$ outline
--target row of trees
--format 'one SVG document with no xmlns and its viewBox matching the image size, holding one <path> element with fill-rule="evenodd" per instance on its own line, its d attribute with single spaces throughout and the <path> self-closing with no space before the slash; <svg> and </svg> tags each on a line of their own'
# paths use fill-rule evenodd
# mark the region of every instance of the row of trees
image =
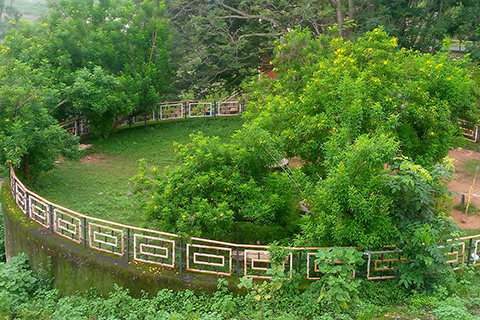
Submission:
<svg viewBox="0 0 480 320">
<path fill-rule="evenodd" d="M 20 20 L 2 41 L 0 57 L 2 72 L 2 79 L 0 107 L 1 156 L 1 161 L 24 166 L 28 174 L 30 169 L 38 171 L 48 169 L 60 152 L 73 153 L 75 142 L 56 124 L 65 119 L 85 116 L 89 119 L 93 134 L 101 136 L 109 133 L 116 118 L 135 113 L 150 112 L 154 104 L 169 92 L 173 72 L 170 66 L 170 39 L 169 24 L 165 16 L 165 6 L 160 0 L 148 0 L 138 3 L 127 1 L 62 1 L 53 4 L 49 14 L 38 23 L 32 24 Z"/>
<path fill-rule="evenodd" d="M 474 56 L 479 59 L 480 22 L 477 18 L 480 14 L 480 4 L 474 0 L 434 0 L 412 1 L 402 0 L 396 1 L 374 0 L 301 0 L 297 1 L 275 0 L 266 2 L 257 0 L 216 0 L 210 1 L 170 0 L 167 4 L 167 16 L 171 20 L 176 54 L 180 88 L 203 94 L 213 91 L 220 85 L 230 88 L 236 88 L 246 75 L 256 72 L 262 58 L 271 58 L 275 40 L 297 27 L 308 28 L 316 36 L 328 33 L 330 29 L 336 25 L 336 34 L 348 40 L 357 38 L 379 26 L 383 25 L 388 33 L 398 39 L 398 44 L 402 47 L 433 53 L 440 49 L 444 38 L 451 37 L 465 42 Z"/>
<path fill-rule="evenodd" d="M 2 79 L 2 125 L 1 160 L 29 168 L 32 163 L 37 171 L 47 169 L 60 151 L 68 149 L 72 142 L 65 144 L 65 138 L 60 129 L 54 129 L 55 122 L 78 116 L 87 116 L 91 123 L 93 135 L 107 135 L 116 119 L 134 113 L 146 113 L 159 100 L 200 97 L 231 92 L 239 88 L 244 79 L 258 71 L 258 67 L 273 56 L 274 42 L 296 27 L 308 28 L 314 36 L 334 33 L 347 39 L 355 39 L 378 25 L 385 25 L 386 32 L 396 37 L 399 45 L 432 53 L 438 50 L 444 37 L 449 36 L 468 41 L 473 50 L 480 33 L 477 18 L 480 8 L 478 1 L 395 1 L 371 0 L 275 1 L 266 3 L 262 1 L 215 0 L 211 2 L 175 0 L 153 0 L 137 1 L 131 0 L 75 1 L 50 2 L 50 12 L 33 25 L 22 20 L 13 7 L 0 4 L 0 18 L 3 30 L 11 29 L 1 43 L 0 61 L 5 75 Z M 36 147 L 35 143 L 8 142 L 20 134 L 33 138 L 30 127 L 40 128 L 37 133 L 42 147 Z M 36 119 L 35 114 L 46 115 Z"/>
<path fill-rule="evenodd" d="M 259 81 L 254 77 L 245 90 L 249 101 L 244 128 L 234 136 L 232 143 L 221 145 L 215 140 L 195 136 L 190 144 L 177 147 L 179 166 L 149 180 L 145 168 L 139 175 L 139 180 L 153 191 L 147 203 L 149 225 L 156 224 L 161 230 L 222 237 L 231 232 L 233 222 L 246 221 L 262 225 L 299 224 L 301 231 L 296 234 L 295 246 L 361 246 L 367 250 L 378 249 L 387 244 L 396 244 L 410 263 L 398 266 L 401 282 L 410 287 L 424 287 L 432 284 L 445 273 L 445 256 L 437 246 L 458 233 L 448 216 L 446 184 L 452 176 L 453 167 L 446 157 L 456 134 L 460 134 L 458 119 L 478 120 L 478 85 L 472 80 L 467 60 L 452 60 L 447 49 L 434 54 L 424 54 L 398 47 L 397 39 L 389 36 L 383 28 L 377 28 L 352 42 L 326 35 L 314 36 L 308 30 L 296 29 L 277 42 L 272 63 L 279 79 Z M 303 166 L 293 172 L 289 169 L 279 170 L 277 165 L 283 155 L 301 157 Z M 309 212 L 300 214 L 299 200 L 304 199 Z"/>
</svg>

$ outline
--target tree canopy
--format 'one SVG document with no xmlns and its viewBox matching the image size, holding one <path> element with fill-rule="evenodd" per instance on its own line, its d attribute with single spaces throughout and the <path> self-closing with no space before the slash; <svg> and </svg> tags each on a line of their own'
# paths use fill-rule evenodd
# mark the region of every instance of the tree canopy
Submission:
<svg viewBox="0 0 480 320">
<path fill-rule="evenodd" d="M 43 170 L 49 168 L 61 151 L 72 153 L 72 139 L 55 123 L 77 117 L 85 117 L 89 120 L 93 135 L 104 136 L 110 132 L 117 118 L 150 111 L 158 101 L 165 98 L 171 90 L 170 45 L 169 21 L 165 18 L 165 7 L 162 1 L 146 0 L 139 3 L 128 0 L 94 2 L 89 0 L 79 1 L 50 2 L 51 10 L 37 24 L 20 20 L 11 22 L 13 27 L 2 41 L 0 59 L 2 63 L 1 87 L 3 107 L 1 137 L 3 152 L 1 156 L 4 161 L 33 170 Z M 65 145 L 70 145 L 70 151 L 65 151 Z"/>
<path fill-rule="evenodd" d="M 266 80 L 254 85 L 248 97 L 250 102 L 246 117 L 282 138 L 287 154 L 291 156 L 300 155 L 304 161 L 315 167 L 324 165 L 326 146 L 333 143 L 341 149 L 351 145 L 362 134 L 384 134 L 398 141 L 402 154 L 423 165 L 429 166 L 446 156 L 454 135 L 459 131 L 458 118 L 474 122 L 478 119 L 475 84 L 466 68 L 467 60 L 451 60 L 448 52 L 433 54 L 424 54 L 398 47 L 396 38 L 389 37 L 383 29 L 379 28 L 352 42 L 326 36 L 312 37 L 308 31 L 297 30 L 288 34 L 277 44 L 273 65 L 278 74 L 278 80 Z"/>
</svg>

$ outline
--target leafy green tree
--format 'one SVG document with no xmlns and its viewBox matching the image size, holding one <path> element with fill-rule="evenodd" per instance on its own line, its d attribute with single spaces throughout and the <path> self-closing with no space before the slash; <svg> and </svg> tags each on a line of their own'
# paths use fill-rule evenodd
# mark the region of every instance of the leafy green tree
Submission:
<svg viewBox="0 0 480 320">
<path fill-rule="evenodd" d="M 165 6 L 163 1 L 155 0 L 154 1 L 144 0 L 139 5 L 137 13 L 133 15 L 131 22 L 128 26 L 125 45 L 127 49 L 126 54 L 129 58 L 125 64 L 124 69 L 125 75 L 129 77 L 128 89 L 134 99 L 135 105 L 135 113 L 144 114 L 150 113 L 159 100 L 165 101 L 171 90 L 170 80 L 173 75 L 173 71 L 170 66 L 170 43 L 169 22 L 165 18 Z"/>
<path fill-rule="evenodd" d="M 267 80 L 253 83 L 247 97 L 250 102 L 246 118 L 257 120 L 265 129 L 281 138 L 286 151 L 291 156 L 300 155 L 305 162 L 313 166 L 323 166 L 325 143 L 334 137 L 338 140 L 340 147 L 350 145 L 359 135 L 371 133 L 389 135 L 399 142 L 401 152 L 421 164 L 428 166 L 446 156 L 454 135 L 459 132 L 458 119 L 463 118 L 474 123 L 478 118 L 478 111 L 475 105 L 475 86 L 463 60 L 451 60 L 446 52 L 434 55 L 424 54 L 404 49 L 399 49 L 395 38 L 390 38 L 381 28 L 367 33 L 353 42 L 323 36 L 313 39 L 308 31 L 297 30 L 287 35 L 276 47 L 276 54 L 273 64 L 278 72 L 278 80 Z"/>
<path fill-rule="evenodd" d="M 358 251 L 352 247 L 348 248 L 341 248 L 335 247 L 332 249 L 320 249 L 315 254 L 315 262 L 319 271 L 324 275 L 320 280 L 322 286 L 320 292 L 318 299 L 319 302 L 326 301 L 328 308 L 335 312 L 339 312 L 343 309 L 348 309 L 353 303 L 357 304 L 360 302 L 359 297 L 359 288 L 361 283 L 359 279 L 355 279 L 355 273 L 361 265 L 365 262 L 362 257 L 363 253 Z"/>
<path fill-rule="evenodd" d="M 66 89 L 65 92 L 72 102 L 74 110 L 78 114 L 87 116 L 90 124 L 92 133 L 98 136 L 103 136 L 109 133 L 114 123 L 115 118 L 129 113 L 132 108 L 132 104 L 130 98 L 121 91 L 121 81 L 97 65 L 92 71 L 85 68 L 78 70 L 75 74 L 75 78 L 73 84 Z"/>
<path fill-rule="evenodd" d="M 23 168 L 28 177 L 34 173 L 52 168 L 55 159 L 61 154 L 69 155 L 74 153 L 79 140 L 66 132 L 49 113 L 49 109 L 46 105 L 52 103 L 57 92 L 48 85 L 52 82 L 39 70 L 32 70 L 28 65 L 14 61 L 3 61 L 8 62 L 0 67 L 0 78 L 3 82 L 0 86 L 0 160 L 3 165 L 11 165 Z"/>
<path fill-rule="evenodd" d="M 339 146 L 332 142 L 330 146 L 326 162 L 326 178 L 319 181 L 313 194 L 308 201 L 312 206 L 311 213 L 306 216 L 302 225 L 303 231 L 301 239 L 302 245 L 345 246 L 360 246 L 369 249 L 374 249 L 386 244 L 393 243 L 397 229 L 396 222 L 392 216 L 393 204 L 391 197 L 384 190 L 389 176 L 385 164 L 391 161 L 395 156 L 399 146 L 393 139 L 384 135 L 379 137 L 360 136 L 351 146 L 339 151 Z"/>
<path fill-rule="evenodd" d="M 115 117 L 126 116 L 132 113 L 142 113 L 151 109 L 161 96 L 169 92 L 171 72 L 169 49 L 170 37 L 168 20 L 164 17 L 164 6 L 162 1 L 143 1 L 138 4 L 129 0 L 104 1 L 96 2 L 87 0 L 77 1 L 66 0 L 51 4 L 51 10 L 41 23 L 31 24 L 23 22 L 1 44 L 10 48 L 9 56 L 30 65 L 32 69 L 45 69 L 45 75 L 50 77 L 52 85 L 60 92 L 59 99 L 52 109 L 52 114 L 59 120 L 85 115 L 92 123 L 94 128 L 93 133 L 104 135 L 110 131 Z M 98 93 L 102 90 L 106 90 L 105 97 Z"/>
<path fill-rule="evenodd" d="M 168 170 L 161 176 L 153 176 L 152 182 L 148 180 L 147 170 L 143 167 L 136 178 L 139 191 L 147 195 L 148 223 L 162 230 L 179 232 L 188 235 L 222 237 L 232 230 L 232 223 L 236 221 L 245 221 L 260 224 L 274 224 L 285 226 L 296 218 L 295 211 L 296 205 L 294 200 L 297 193 L 288 175 L 269 168 L 281 158 L 275 158 L 275 150 L 267 133 L 260 131 L 250 138 L 245 136 L 253 132 L 241 133 L 236 136 L 235 143 L 229 144 L 221 144 L 217 137 L 206 137 L 201 134 L 193 136 L 190 144 L 176 146 L 178 166 Z M 157 169 L 151 169 L 155 173 Z"/>
<path fill-rule="evenodd" d="M 413 164 L 409 159 L 401 158 L 394 161 L 390 169 L 396 174 L 391 174 L 386 184 L 386 189 L 390 194 L 393 201 L 393 214 L 398 231 L 395 243 L 397 247 L 402 249 L 402 255 L 407 258 L 407 263 L 399 263 L 397 269 L 399 283 L 410 289 L 430 290 L 440 283 L 446 284 L 451 278 L 451 268 L 447 267 L 445 253 L 439 248 L 439 244 L 447 243 L 447 239 L 453 239 L 458 233 L 457 228 L 449 217 L 449 212 L 444 205 L 448 197 L 448 191 L 445 185 L 451 180 L 453 173 L 453 166 L 450 161 L 443 164 L 435 164 L 430 172 L 418 165 Z"/>
</svg>

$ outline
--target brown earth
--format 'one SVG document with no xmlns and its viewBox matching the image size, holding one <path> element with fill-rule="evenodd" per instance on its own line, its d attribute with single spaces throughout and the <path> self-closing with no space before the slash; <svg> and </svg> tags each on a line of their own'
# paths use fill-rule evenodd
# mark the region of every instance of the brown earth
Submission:
<svg viewBox="0 0 480 320">
<path fill-rule="evenodd" d="M 94 154 L 89 154 L 84 156 L 80 161 L 81 163 L 86 164 L 101 164 L 106 162 L 107 160 L 107 155 L 103 153 L 92 153 Z"/>
<path fill-rule="evenodd" d="M 469 160 L 480 160 L 480 153 L 472 150 L 458 148 L 450 151 L 449 156 L 454 159 L 454 164 L 456 168 L 455 177 L 448 185 L 449 189 L 457 194 L 451 195 L 454 199 L 453 206 L 460 205 L 461 193 L 468 193 L 473 182 L 474 175 L 465 168 L 465 163 Z M 463 213 L 460 210 L 452 209 L 452 216 L 460 228 L 469 229 L 480 229 L 480 214 L 471 215 L 467 215 L 466 222 L 462 222 Z M 473 189 L 474 194 L 480 195 L 480 176 L 476 182 Z M 471 204 L 474 204 L 478 208 L 480 208 L 480 197 L 476 197 L 472 196 L 471 200 Z M 465 202 L 467 202 L 467 195 L 465 198 Z"/>
<path fill-rule="evenodd" d="M 460 228 L 467 229 L 480 229 L 480 214 L 470 215 L 466 216 L 466 223 L 462 222 L 463 212 L 454 208 L 456 206 L 460 204 L 461 197 L 461 193 L 468 193 L 473 181 L 474 175 L 465 168 L 465 163 L 469 160 L 480 160 L 480 153 L 475 151 L 461 148 L 450 150 L 449 157 L 454 158 L 454 164 L 456 168 L 454 179 L 448 184 L 449 190 L 453 192 L 452 216 L 458 224 Z M 303 164 L 299 157 L 288 158 L 290 167 L 296 167 Z M 480 171 L 479 174 L 478 181 L 476 181 L 473 191 L 474 194 L 480 195 Z M 480 209 L 480 197 L 476 197 L 472 196 L 471 200 L 471 204 L 473 204 Z M 465 196 L 465 204 L 467 201 L 467 196 Z"/>
</svg>

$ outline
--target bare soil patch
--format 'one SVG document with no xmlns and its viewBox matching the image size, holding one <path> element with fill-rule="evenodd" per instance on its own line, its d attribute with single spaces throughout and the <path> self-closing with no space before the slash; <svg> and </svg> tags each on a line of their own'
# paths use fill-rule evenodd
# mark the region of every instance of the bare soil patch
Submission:
<svg viewBox="0 0 480 320">
<path fill-rule="evenodd" d="M 92 153 L 94 154 L 89 154 L 84 156 L 80 161 L 83 164 L 101 164 L 106 162 L 107 160 L 107 155 L 103 153 Z"/>
<path fill-rule="evenodd" d="M 90 148 L 94 145 L 90 144 L 80 144 L 78 148 L 79 151 L 82 151 Z"/>
<path fill-rule="evenodd" d="M 480 153 L 475 151 L 461 148 L 450 150 L 449 156 L 454 159 L 454 164 L 456 168 L 455 178 L 449 183 L 449 187 L 450 191 L 457 193 L 451 196 L 454 198 L 453 207 L 459 205 L 461 200 L 461 192 L 468 193 L 472 184 L 474 176 L 466 169 L 465 164 L 470 160 L 480 160 Z M 462 223 L 463 212 L 454 208 L 452 210 L 452 216 L 460 228 L 469 229 L 480 229 L 480 214 L 471 215 L 467 215 L 466 222 Z M 478 176 L 472 193 L 480 195 L 480 176 Z M 480 208 L 480 197 L 471 197 L 471 204 L 474 204 L 478 208 Z"/>
<path fill-rule="evenodd" d="M 294 157 L 288 159 L 289 161 L 289 166 L 293 167 L 294 168 L 298 167 L 299 166 L 303 165 L 303 163 L 300 157 L 298 156 Z"/>
</svg>

